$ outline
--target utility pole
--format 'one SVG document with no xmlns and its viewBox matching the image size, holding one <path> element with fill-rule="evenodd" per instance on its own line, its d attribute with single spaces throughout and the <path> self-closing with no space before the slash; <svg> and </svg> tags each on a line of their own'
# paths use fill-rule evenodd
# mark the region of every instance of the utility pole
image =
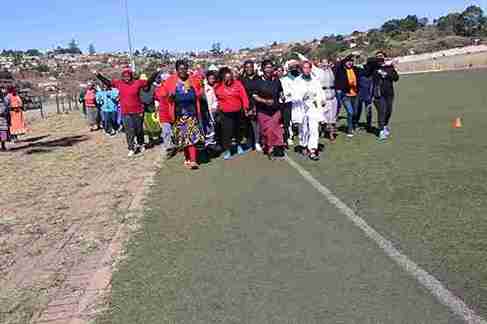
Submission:
<svg viewBox="0 0 487 324">
<path fill-rule="evenodd" d="M 130 63 L 133 71 L 135 71 L 136 67 L 135 64 L 135 60 L 133 55 L 132 40 L 131 34 L 130 21 L 128 4 L 128 0 L 123 0 L 125 8 L 126 15 L 127 33 L 128 40 L 129 52 Z"/>
</svg>

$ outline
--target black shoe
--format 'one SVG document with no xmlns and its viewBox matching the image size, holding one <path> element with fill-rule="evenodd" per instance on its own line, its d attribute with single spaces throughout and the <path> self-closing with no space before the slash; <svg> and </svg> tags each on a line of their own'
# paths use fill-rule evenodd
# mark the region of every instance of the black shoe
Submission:
<svg viewBox="0 0 487 324">
<path fill-rule="evenodd" d="M 272 153 L 273 158 L 278 159 L 284 159 L 286 156 L 285 151 L 283 147 L 275 147 Z"/>
<path fill-rule="evenodd" d="M 320 156 L 318 152 L 316 151 L 314 151 L 310 153 L 309 158 L 310 160 L 314 161 L 318 161 L 320 160 Z"/>
</svg>

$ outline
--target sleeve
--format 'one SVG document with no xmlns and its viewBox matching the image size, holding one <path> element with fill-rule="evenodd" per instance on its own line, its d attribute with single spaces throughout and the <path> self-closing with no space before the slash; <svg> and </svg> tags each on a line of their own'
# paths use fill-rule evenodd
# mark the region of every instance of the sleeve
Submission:
<svg viewBox="0 0 487 324">
<path fill-rule="evenodd" d="M 119 97 L 120 92 L 116 89 L 113 89 L 113 99 L 117 101 L 119 101 L 120 98 Z"/>
<path fill-rule="evenodd" d="M 243 109 L 246 111 L 249 110 L 250 105 L 249 98 L 246 91 L 244 87 L 241 83 L 239 83 L 240 97 L 241 97 Z"/>
<path fill-rule="evenodd" d="M 111 83 L 113 87 L 118 89 L 120 85 L 120 80 L 116 79 L 112 79 Z"/>
<path fill-rule="evenodd" d="M 275 102 L 279 102 L 284 96 L 284 92 L 282 84 L 280 80 L 277 81 L 278 83 L 276 97 L 275 99 L 274 97 Z"/>
<path fill-rule="evenodd" d="M 397 82 L 399 79 L 399 75 L 394 67 L 392 67 L 391 72 L 389 75 L 393 82 Z"/>
<path fill-rule="evenodd" d="M 148 85 L 148 81 L 146 80 L 136 80 L 136 85 L 139 90 L 144 88 Z"/>
</svg>

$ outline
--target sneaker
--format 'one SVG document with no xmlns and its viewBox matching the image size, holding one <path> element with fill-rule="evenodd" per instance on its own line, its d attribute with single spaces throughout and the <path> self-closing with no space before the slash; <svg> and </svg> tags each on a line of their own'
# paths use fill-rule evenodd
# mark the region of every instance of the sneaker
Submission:
<svg viewBox="0 0 487 324">
<path fill-rule="evenodd" d="M 197 162 L 191 162 L 190 161 L 189 166 L 191 170 L 195 170 L 199 169 L 199 166 Z"/>
<path fill-rule="evenodd" d="M 345 135 L 349 138 L 353 138 L 354 136 L 354 134 L 352 133 L 347 133 L 347 135 Z"/>
<path fill-rule="evenodd" d="M 273 151 L 272 152 L 272 157 L 275 159 L 281 160 L 285 159 L 286 155 L 285 151 L 283 147 L 275 147 Z"/>
<path fill-rule="evenodd" d="M 191 161 L 189 160 L 185 160 L 184 162 L 184 166 L 187 168 L 191 168 Z"/>
<path fill-rule="evenodd" d="M 139 153 L 143 154 L 144 153 L 146 149 L 145 150 L 145 145 L 141 145 L 139 148 Z"/>
<path fill-rule="evenodd" d="M 317 150 L 313 150 L 309 155 L 309 159 L 313 161 L 319 161 L 320 159 L 319 152 L 318 154 Z"/>
<path fill-rule="evenodd" d="M 237 148 L 237 154 L 239 155 L 243 155 L 249 152 L 249 150 L 248 149 L 244 149 L 240 144 Z"/>
<path fill-rule="evenodd" d="M 256 143 L 255 146 L 255 150 L 258 152 L 263 152 L 263 150 L 262 146 L 258 143 Z"/>
<path fill-rule="evenodd" d="M 129 150 L 128 155 L 128 157 L 133 157 L 135 155 L 135 151 L 131 150 Z"/>
<path fill-rule="evenodd" d="M 288 139 L 287 142 L 288 146 L 294 146 L 294 141 L 292 139 Z"/>
<path fill-rule="evenodd" d="M 391 134 L 391 130 L 389 126 L 385 126 L 384 129 L 386 135 L 388 138 Z"/>
<path fill-rule="evenodd" d="M 379 135 L 379 139 L 380 141 L 384 141 L 387 140 L 388 137 L 386 131 L 384 130 L 382 130 Z"/>
<path fill-rule="evenodd" d="M 231 160 L 233 158 L 232 154 L 230 150 L 226 150 L 223 154 L 223 159 L 226 160 Z"/>
</svg>

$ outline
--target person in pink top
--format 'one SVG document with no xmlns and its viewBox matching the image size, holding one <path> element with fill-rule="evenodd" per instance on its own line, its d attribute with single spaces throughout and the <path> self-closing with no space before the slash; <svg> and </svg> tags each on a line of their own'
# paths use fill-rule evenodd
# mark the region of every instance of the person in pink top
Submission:
<svg viewBox="0 0 487 324">
<path fill-rule="evenodd" d="M 159 71 L 155 73 L 147 80 L 136 80 L 131 69 L 127 68 L 122 71 L 122 79 L 112 79 L 111 81 L 103 76 L 99 73 L 95 73 L 97 78 L 106 85 L 118 89 L 123 123 L 127 140 L 129 158 L 137 153 L 143 153 L 145 149 L 144 142 L 144 131 L 143 127 L 144 115 L 144 107 L 139 97 L 140 90 L 153 83 L 159 74 Z"/>
</svg>

